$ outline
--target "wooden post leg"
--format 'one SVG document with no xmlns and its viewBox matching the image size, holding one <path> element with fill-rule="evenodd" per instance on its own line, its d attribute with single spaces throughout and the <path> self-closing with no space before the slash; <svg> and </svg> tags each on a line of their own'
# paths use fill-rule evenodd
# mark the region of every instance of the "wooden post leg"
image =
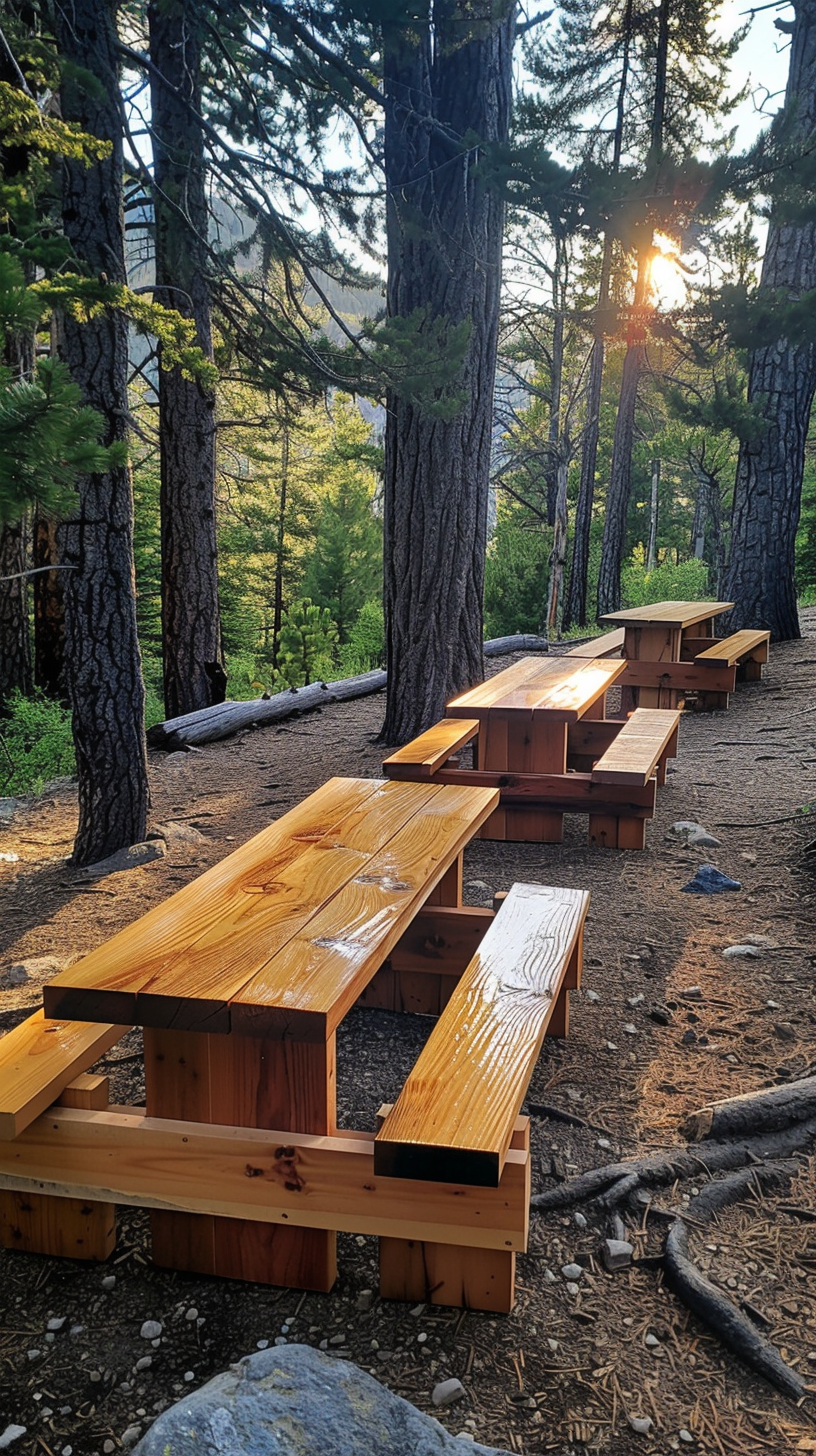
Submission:
<svg viewBox="0 0 816 1456">
<path fill-rule="evenodd" d="M 335 1130 L 335 1038 L 326 1043 L 307 1044 L 248 1037 L 145 1029 L 145 1062 L 148 1115 L 230 1125 L 328 1134 Z M 328 1292 L 336 1277 L 336 1236 L 333 1232 L 201 1215 L 152 1210 L 153 1260 L 171 1268 Z"/>
<path fill-rule="evenodd" d="M 514 1302 L 515 1254 L 511 1251 L 473 1248 L 418 1241 L 381 1237 L 380 1242 L 380 1292 L 383 1297 L 502 1313 L 510 1312 Z M 529 1152 L 529 1118 L 519 1118 L 510 1146 Z M 523 1197 L 529 1204 L 529 1187 L 525 1186 Z"/>
<path fill-rule="evenodd" d="M 113 1252 L 116 1240 L 116 1210 L 114 1204 L 9 1190 L 0 1190 L 0 1247 L 56 1257 L 67 1257 L 101 1263 Z M 58 1100 L 60 1105 L 92 1110 L 102 1110 L 108 1108 L 108 1077 L 92 1074 L 82 1074 L 66 1087 Z"/>
<path fill-rule="evenodd" d="M 603 847 L 618 848 L 618 826 L 619 820 L 614 816 L 595 814 L 589 814 L 588 819 L 588 834 L 589 842 Z"/>
<path fill-rule="evenodd" d="M 742 666 L 741 673 L 743 680 L 747 682 L 760 681 L 762 676 L 762 664 L 749 658 Z"/>
<path fill-rule="evenodd" d="M 568 1037 L 569 1021 L 569 992 L 566 985 L 562 984 L 552 1010 L 551 1016 L 546 1028 L 546 1036 L 564 1038 Z"/>
</svg>

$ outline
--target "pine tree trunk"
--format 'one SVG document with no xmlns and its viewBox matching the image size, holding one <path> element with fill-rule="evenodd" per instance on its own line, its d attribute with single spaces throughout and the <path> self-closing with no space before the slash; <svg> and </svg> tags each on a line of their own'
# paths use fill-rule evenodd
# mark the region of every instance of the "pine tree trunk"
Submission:
<svg viewBox="0 0 816 1456">
<path fill-rule="evenodd" d="M 34 680 L 37 687 L 53 699 L 64 699 L 66 695 L 65 670 L 65 617 L 63 573 L 57 570 L 42 571 L 33 578 L 34 616 Z M 35 516 L 33 530 L 33 559 L 35 568 L 59 566 L 56 520 L 38 512 Z"/>
<path fill-rule="evenodd" d="M 137 637 L 134 585 L 132 490 L 129 469 L 120 467 L 79 479 L 77 512 L 62 528 L 62 561 L 75 569 L 64 572 L 66 604 L 66 662 L 79 786 L 79 823 L 73 858 L 79 866 L 97 861 L 144 837 L 148 797 L 143 721 L 144 697 Z M 115 282 L 124 281 L 122 194 L 122 118 L 115 49 L 115 7 L 96 0 L 73 0 L 70 10 L 56 11 L 58 48 L 78 78 L 65 80 L 62 92 L 62 116 L 93 135 L 112 141 L 111 156 L 89 167 L 63 162 L 63 227 L 82 266 Z M 87 401 L 104 419 L 103 444 L 122 441 L 126 436 L 127 324 L 123 315 L 107 314 L 81 323 L 66 315 L 62 325 L 61 353 Z M 98 84 L 92 93 L 81 86 L 81 71 L 91 72 Z"/>
<path fill-rule="evenodd" d="M 24 519 L 12 525 L 7 525 L 0 530 L 0 708 L 15 689 L 30 695 L 32 686 L 27 594 L 27 580 L 22 574 L 27 568 L 26 528 Z M 2 580 L 7 577 L 17 578 L 12 580 Z"/>
<path fill-rule="evenodd" d="M 575 516 L 572 559 L 563 622 L 565 630 L 575 624 L 586 626 L 589 560 L 600 420 L 600 408 L 605 352 L 605 342 L 601 327 L 597 334 L 592 348 L 586 402 L 586 419 L 581 457 L 581 469 L 579 490 Z"/>
<path fill-rule="evenodd" d="M 407 740 L 442 716 L 447 699 L 482 677 L 482 601 L 504 209 L 502 199 L 479 174 L 480 150 L 470 139 L 502 143 L 509 132 L 515 0 L 500 0 L 489 18 L 475 25 L 463 0 L 446 0 L 433 6 L 433 33 L 429 7 L 413 32 L 406 28 L 387 34 L 385 54 L 385 131 L 388 257 L 388 309 L 390 317 L 406 317 L 422 309 L 429 324 L 471 325 L 467 353 L 456 387 L 464 401 L 452 419 L 434 417 L 417 403 L 392 391 L 388 399 L 384 500 L 386 637 L 388 658 L 388 701 L 382 736 L 388 744 Z M 469 142 L 467 149 L 440 135 L 439 127 Z"/>
<path fill-rule="evenodd" d="M 164 696 L 167 716 L 175 717 L 223 699 L 224 676 L 218 592 L 215 496 L 215 393 L 175 369 L 161 371 L 159 394 L 161 480 L 162 593 Z M 203 136 L 190 111 L 200 112 L 200 62 L 199 11 L 192 0 L 163 0 L 148 7 L 151 60 L 166 84 L 154 77 L 151 82 L 157 292 L 160 302 L 195 320 L 197 344 L 209 358 L 213 357 L 207 270 L 207 210 Z"/>
<path fill-rule="evenodd" d="M 748 401 L 762 403 L 766 423 L 759 439 L 740 447 L 734 494 L 730 556 L 723 587 L 725 597 L 736 602 L 727 622 L 730 629 L 753 627 L 770 629 L 774 640 L 800 637 L 796 600 L 794 545 L 800 510 L 805 447 L 816 381 L 816 345 L 777 339 L 751 352 Z M 816 135 L 816 8 L 811 0 L 795 6 L 786 97 L 779 129 L 787 145 L 803 156 L 812 150 Z M 780 290 L 791 299 L 816 287 L 816 221 L 776 222 L 772 213 L 761 277 L 761 290 Z"/>
<path fill-rule="evenodd" d="M 621 571 L 625 548 L 627 518 L 631 487 L 632 456 L 638 385 L 645 355 L 645 344 L 634 338 L 628 345 L 624 360 L 614 434 L 609 486 L 607 493 L 598 586 L 598 616 L 618 610 L 621 604 Z"/>
</svg>

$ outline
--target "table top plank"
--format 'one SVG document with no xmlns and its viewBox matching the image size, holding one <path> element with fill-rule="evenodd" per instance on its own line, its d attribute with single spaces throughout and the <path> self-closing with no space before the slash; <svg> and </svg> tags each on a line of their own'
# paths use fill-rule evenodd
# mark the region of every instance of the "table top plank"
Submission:
<svg viewBox="0 0 816 1456">
<path fill-rule="evenodd" d="M 181 962 L 187 967 L 199 941 L 219 938 L 224 923 L 254 927 L 265 900 L 264 887 L 286 872 L 291 883 L 297 883 L 297 862 L 323 843 L 334 844 L 339 829 L 382 790 L 383 782 L 335 778 L 236 850 L 57 977 L 43 989 L 48 1015 L 136 1024 L 136 996 L 150 984 L 172 978 Z"/>
<path fill-rule="evenodd" d="M 231 1001 L 231 1027 L 236 1033 L 321 1040 L 338 1025 L 448 868 L 499 802 L 499 790 L 455 786 L 404 784 L 404 788 L 423 791 L 424 799 L 416 801 L 416 813 L 343 889 L 330 902 L 323 905 L 279 955 L 273 957 Z"/>
<path fill-rule="evenodd" d="M 714 601 L 699 602 L 664 601 L 633 608 L 623 609 L 603 615 L 598 620 L 605 623 L 629 625 L 665 625 L 685 628 L 724 613 L 733 607 L 735 603 Z"/>
<path fill-rule="evenodd" d="M 0 1098 L 0 1141 L 13 1139 L 56 1100 L 78 1073 L 83 1072 L 125 1035 L 129 1028 L 122 1025 L 88 1024 L 79 1022 L 46 1019 L 41 1009 L 7 1033 L 0 1042 L 0 1060 L 2 1064 L 2 1094 Z"/>
<path fill-rule="evenodd" d="M 526 658 L 446 705 L 449 716 L 486 716 L 491 713 L 542 713 L 557 721 L 576 721 L 625 670 L 625 659 L 577 659 L 567 655 L 559 658 Z"/>
</svg>

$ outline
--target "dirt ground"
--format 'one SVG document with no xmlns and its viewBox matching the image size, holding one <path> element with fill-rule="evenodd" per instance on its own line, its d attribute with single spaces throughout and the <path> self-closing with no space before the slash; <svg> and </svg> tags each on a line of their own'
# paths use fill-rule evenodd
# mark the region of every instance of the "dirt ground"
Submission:
<svg viewBox="0 0 816 1456">
<path fill-rule="evenodd" d="M 529 1252 L 519 1258 L 517 1306 L 507 1317 L 380 1301 L 375 1239 L 340 1236 L 338 1284 L 329 1296 L 175 1274 L 151 1266 L 147 1215 L 122 1208 L 117 1251 L 104 1267 L 0 1251 L 0 1437 L 9 1422 L 28 1428 L 10 1447 L 15 1456 L 101 1456 L 131 1442 L 160 1411 L 238 1358 L 279 1337 L 330 1346 L 427 1411 L 436 1381 L 460 1376 L 467 1396 L 438 1415 L 449 1429 L 526 1456 L 690 1452 L 757 1454 L 816 1452 L 816 1398 L 797 1408 L 732 1359 L 660 1283 L 661 1222 L 641 1215 L 626 1220 L 636 1259 L 630 1270 L 607 1275 L 598 1258 L 605 1223 L 588 1208 L 584 1225 L 569 1214 L 532 1217 Z M 587 847 L 584 818 L 567 819 L 563 845 L 472 844 L 465 856 L 466 899 L 477 905 L 517 880 L 590 888 L 583 991 L 573 992 L 569 1039 L 546 1041 L 528 1097 L 569 1111 L 581 1124 L 533 1118 L 533 1189 L 595 1164 L 677 1143 L 681 1116 L 713 1098 L 781 1082 L 816 1070 L 816 857 L 805 852 L 816 837 L 816 823 L 796 811 L 816 798 L 816 612 L 805 613 L 803 640 L 775 646 L 762 684 L 740 685 L 727 712 L 684 716 L 676 768 L 661 792 L 644 854 Z M 377 775 L 382 699 L 374 696 L 182 755 L 151 754 L 152 824 L 192 824 L 204 840 L 170 840 L 166 859 L 85 886 L 68 866 L 77 805 L 70 783 L 23 807 L 0 830 L 1 861 L 0 1030 L 8 1030 L 41 1002 L 41 976 L 12 987 L 9 967 L 30 957 L 78 958 L 217 860 L 334 774 Z M 736 1207 L 692 1239 L 694 1255 L 715 1282 L 759 1311 L 790 1364 L 816 1381 L 816 1160 L 811 1158 L 787 1195 Z M 370 1129 L 379 1103 L 393 1099 L 428 1030 L 427 1019 L 363 1010 L 350 1013 L 338 1039 L 341 1124 Z M 98 1067 L 111 1075 L 114 1101 L 139 1101 L 138 1031 Z M 742 884 L 742 891 L 704 899 L 680 891 L 705 857 Z M 679 819 L 696 819 L 723 841 L 703 853 L 685 848 L 669 829 Z M 752 933 L 772 940 L 759 959 L 724 959 L 722 949 Z M 585 1266 L 577 1297 L 568 1292 L 560 1267 L 575 1260 Z M 139 1336 L 148 1318 L 164 1325 L 157 1349 Z M 667 1190 L 655 1200 L 668 1209 L 693 1191 L 690 1186 Z M 649 1434 L 635 1434 L 628 1418 L 649 1415 Z"/>
</svg>

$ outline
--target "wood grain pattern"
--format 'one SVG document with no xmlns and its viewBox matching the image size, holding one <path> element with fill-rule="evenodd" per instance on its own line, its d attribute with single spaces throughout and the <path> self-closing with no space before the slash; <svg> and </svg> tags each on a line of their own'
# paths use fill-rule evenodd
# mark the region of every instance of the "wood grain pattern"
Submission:
<svg viewBox="0 0 816 1456">
<path fill-rule="evenodd" d="M 509 806 L 539 804 L 569 813 L 593 812 L 628 813 L 653 818 L 656 799 L 655 784 L 651 781 L 644 786 L 594 784 L 590 773 L 573 773 L 558 775 L 502 773 L 488 770 L 439 770 L 437 782 L 495 786 L 500 791 L 502 802 Z M 486 823 L 486 830 L 492 821 Z"/>
<path fill-rule="evenodd" d="M 744 629 L 731 635 L 696 655 L 694 661 L 721 666 L 733 666 L 744 656 L 751 654 L 755 661 L 766 662 L 768 658 L 770 631 Z"/>
<path fill-rule="evenodd" d="M 450 1179 L 495 1186 L 499 1181 L 515 1123 L 555 1001 L 580 934 L 589 903 L 588 892 L 531 885 L 514 885 L 467 971 L 463 975 L 375 1141 L 375 1169 L 393 1176 Z"/>
<path fill-rule="evenodd" d="M 47 1019 L 42 1011 L 38 1011 L 4 1036 L 0 1042 L 0 1140 L 13 1139 L 56 1099 L 78 1074 L 83 1073 L 130 1030 L 127 1026 L 98 1024 Z"/>
<path fill-rule="evenodd" d="M 571 657 L 592 658 L 600 658 L 610 655 L 617 655 L 623 650 L 625 631 L 623 627 L 572 647 L 566 655 Z"/>
<path fill-rule="evenodd" d="M 526 1153 L 510 1150 L 498 1189 L 384 1178 L 373 1171 L 373 1139 L 360 1135 L 321 1138 L 285 1132 L 211 1126 L 116 1112 L 94 1113 L 58 1108 L 39 1118 L 12 1143 L 0 1145 L 0 1187 L 42 1192 L 61 1197 L 103 1198 L 121 1204 L 204 1213 L 298 1227 L 427 1240 L 476 1248 L 525 1249 L 527 1235 L 529 1159 Z"/>
<path fill-rule="evenodd" d="M 441 721 L 384 760 L 382 769 L 390 777 L 399 777 L 401 771 L 410 768 L 416 778 L 430 779 L 436 769 L 446 762 L 449 757 L 466 744 L 479 732 L 479 719 L 446 719 Z"/>
<path fill-rule="evenodd" d="M 598 620 L 618 624 L 640 623 L 655 624 L 664 624 L 686 628 L 706 621 L 724 613 L 734 606 L 734 602 L 697 602 L 665 601 L 605 614 Z"/>
<path fill-rule="evenodd" d="M 325 1040 L 349 1010 L 417 912 L 498 801 L 497 790 L 394 784 L 388 786 L 423 795 L 408 823 L 393 835 L 385 849 L 369 859 L 364 869 L 312 917 L 302 931 L 287 943 L 285 953 L 272 960 L 240 990 L 231 1003 L 231 1026 L 241 1034 L 292 1037 L 301 1040 Z"/>
<path fill-rule="evenodd" d="M 699 666 L 695 663 L 688 663 L 681 661 L 664 661 L 626 660 L 620 681 L 622 686 L 667 687 L 676 691 L 703 691 L 708 687 L 712 691 L 729 692 L 734 690 L 736 669 L 732 667 Z"/>
<path fill-rule="evenodd" d="M 547 715 L 553 720 L 574 721 L 621 675 L 624 662 L 607 659 L 585 660 L 565 657 L 549 659 L 525 659 L 491 678 L 481 685 L 447 704 L 449 717 L 486 717 L 488 736 L 496 713 L 502 715 L 531 712 Z M 480 762 L 488 762 L 482 756 L 480 743 Z"/>
<path fill-rule="evenodd" d="M 241 927 L 263 914 L 267 902 L 263 890 L 312 848 L 326 847 L 330 852 L 335 832 L 384 787 L 382 782 L 335 778 L 253 838 L 44 987 L 46 1012 L 67 1015 L 71 1005 L 97 1020 L 113 1005 L 128 1013 L 123 1019 L 136 1022 L 136 996 L 151 983 L 172 975 L 179 964 L 209 932 L 217 940 L 220 924 L 232 922 Z"/>
<path fill-rule="evenodd" d="M 680 715 L 677 710 L 638 708 L 627 722 L 621 726 L 620 732 L 592 769 L 591 775 L 593 782 L 629 785 L 645 785 L 652 776 L 659 761 L 676 733 Z"/>
</svg>

